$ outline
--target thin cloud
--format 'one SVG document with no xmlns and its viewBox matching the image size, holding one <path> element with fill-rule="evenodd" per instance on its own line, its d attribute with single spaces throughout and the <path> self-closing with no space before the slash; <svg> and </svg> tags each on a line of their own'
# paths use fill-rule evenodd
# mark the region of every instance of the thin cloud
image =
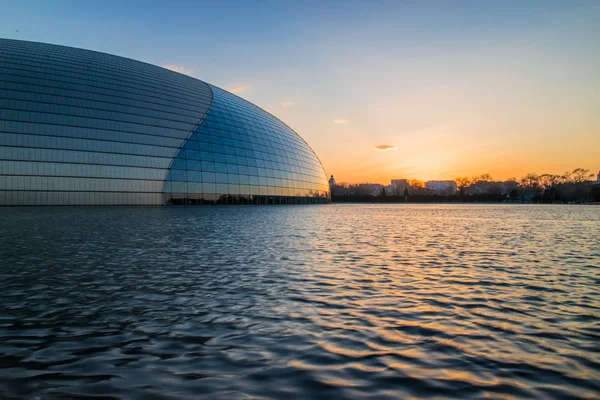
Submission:
<svg viewBox="0 0 600 400">
<path fill-rule="evenodd" d="M 238 86 L 240 87 L 236 87 L 228 89 L 228 91 L 235 94 L 239 94 L 246 91 L 248 87 L 246 86 Z"/>
<path fill-rule="evenodd" d="M 284 109 L 285 108 L 291 107 L 295 105 L 295 102 L 287 101 L 289 102 L 282 102 L 281 105 Z"/>
<path fill-rule="evenodd" d="M 375 148 L 382 151 L 388 150 L 392 150 L 397 149 L 397 146 L 393 145 L 379 145 L 375 147 Z"/>
<path fill-rule="evenodd" d="M 345 119 L 334 119 L 333 122 L 335 124 L 346 124 L 348 121 Z"/>
<path fill-rule="evenodd" d="M 189 68 L 179 65 L 164 65 L 163 68 L 169 69 L 169 70 L 183 74 L 189 75 L 191 76 L 193 72 L 193 70 Z"/>
</svg>

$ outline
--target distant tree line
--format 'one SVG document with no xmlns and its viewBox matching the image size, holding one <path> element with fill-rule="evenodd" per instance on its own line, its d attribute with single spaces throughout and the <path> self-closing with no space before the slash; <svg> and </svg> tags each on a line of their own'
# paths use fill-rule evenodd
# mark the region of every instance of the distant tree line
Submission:
<svg viewBox="0 0 600 400">
<path fill-rule="evenodd" d="M 338 202 L 493 202 L 530 203 L 575 203 L 600 202 L 600 182 L 593 180 L 594 176 L 588 169 L 578 168 L 571 172 L 567 172 L 561 175 L 528 173 L 520 179 L 510 178 L 504 181 L 495 181 L 489 173 L 471 177 L 457 177 L 455 180 L 458 190 L 449 189 L 443 192 L 426 189 L 424 181 L 414 180 L 408 181 L 408 185 L 400 186 L 386 186 L 362 183 L 356 184 L 348 184 L 342 183 L 332 188 L 332 201 Z"/>
<path fill-rule="evenodd" d="M 459 190 L 458 197 L 480 194 L 499 194 L 506 195 L 506 201 L 515 202 L 550 203 L 572 203 L 595 202 L 600 201 L 600 184 L 593 179 L 594 175 L 587 169 L 577 168 L 570 172 L 566 172 L 561 175 L 528 173 L 519 180 L 515 178 L 510 178 L 505 181 L 494 181 L 490 175 L 486 174 L 476 177 L 459 177 L 455 179 Z"/>
</svg>

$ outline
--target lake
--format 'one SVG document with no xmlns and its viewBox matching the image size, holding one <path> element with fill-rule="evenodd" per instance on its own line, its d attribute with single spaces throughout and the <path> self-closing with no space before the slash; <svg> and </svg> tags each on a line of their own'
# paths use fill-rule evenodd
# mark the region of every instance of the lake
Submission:
<svg viewBox="0 0 600 400">
<path fill-rule="evenodd" d="M 336 204 L 307 206 L 250 206 L 134 208 L 0 208 L 0 398 L 177 399 L 205 397 L 226 399 L 249 398 L 373 399 L 386 398 L 598 398 L 600 379 L 600 206 Z"/>
</svg>

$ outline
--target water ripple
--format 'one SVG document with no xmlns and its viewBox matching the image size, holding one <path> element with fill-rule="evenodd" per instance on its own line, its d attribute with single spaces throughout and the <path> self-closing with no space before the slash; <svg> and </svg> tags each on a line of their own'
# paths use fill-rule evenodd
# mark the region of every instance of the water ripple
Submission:
<svg viewBox="0 0 600 400">
<path fill-rule="evenodd" d="M 117 399 L 254 398 L 377 398 L 597 398 L 600 391 L 600 207 L 589 206 L 333 205 L 298 207 L 220 207 L 132 209 L 76 208 L 0 209 L 0 291 L 0 399 Z"/>
</svg>

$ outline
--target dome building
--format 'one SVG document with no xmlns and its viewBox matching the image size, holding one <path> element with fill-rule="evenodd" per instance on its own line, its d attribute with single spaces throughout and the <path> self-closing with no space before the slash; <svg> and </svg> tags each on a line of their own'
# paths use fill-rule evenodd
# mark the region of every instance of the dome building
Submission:
<svg viewBox="0 0 600 400">
<path fill-rule="evenodd" d="M 316 154 L 300 136 L 274 116 L 238 96 L 197 79 L 149 64 L 99 52 L 32 42 L 0 39 L 0 205 L 152 205 L 175 204 L 295 204 L 328 203 L 330 199 L 327 177 Z"/>
</svg>

